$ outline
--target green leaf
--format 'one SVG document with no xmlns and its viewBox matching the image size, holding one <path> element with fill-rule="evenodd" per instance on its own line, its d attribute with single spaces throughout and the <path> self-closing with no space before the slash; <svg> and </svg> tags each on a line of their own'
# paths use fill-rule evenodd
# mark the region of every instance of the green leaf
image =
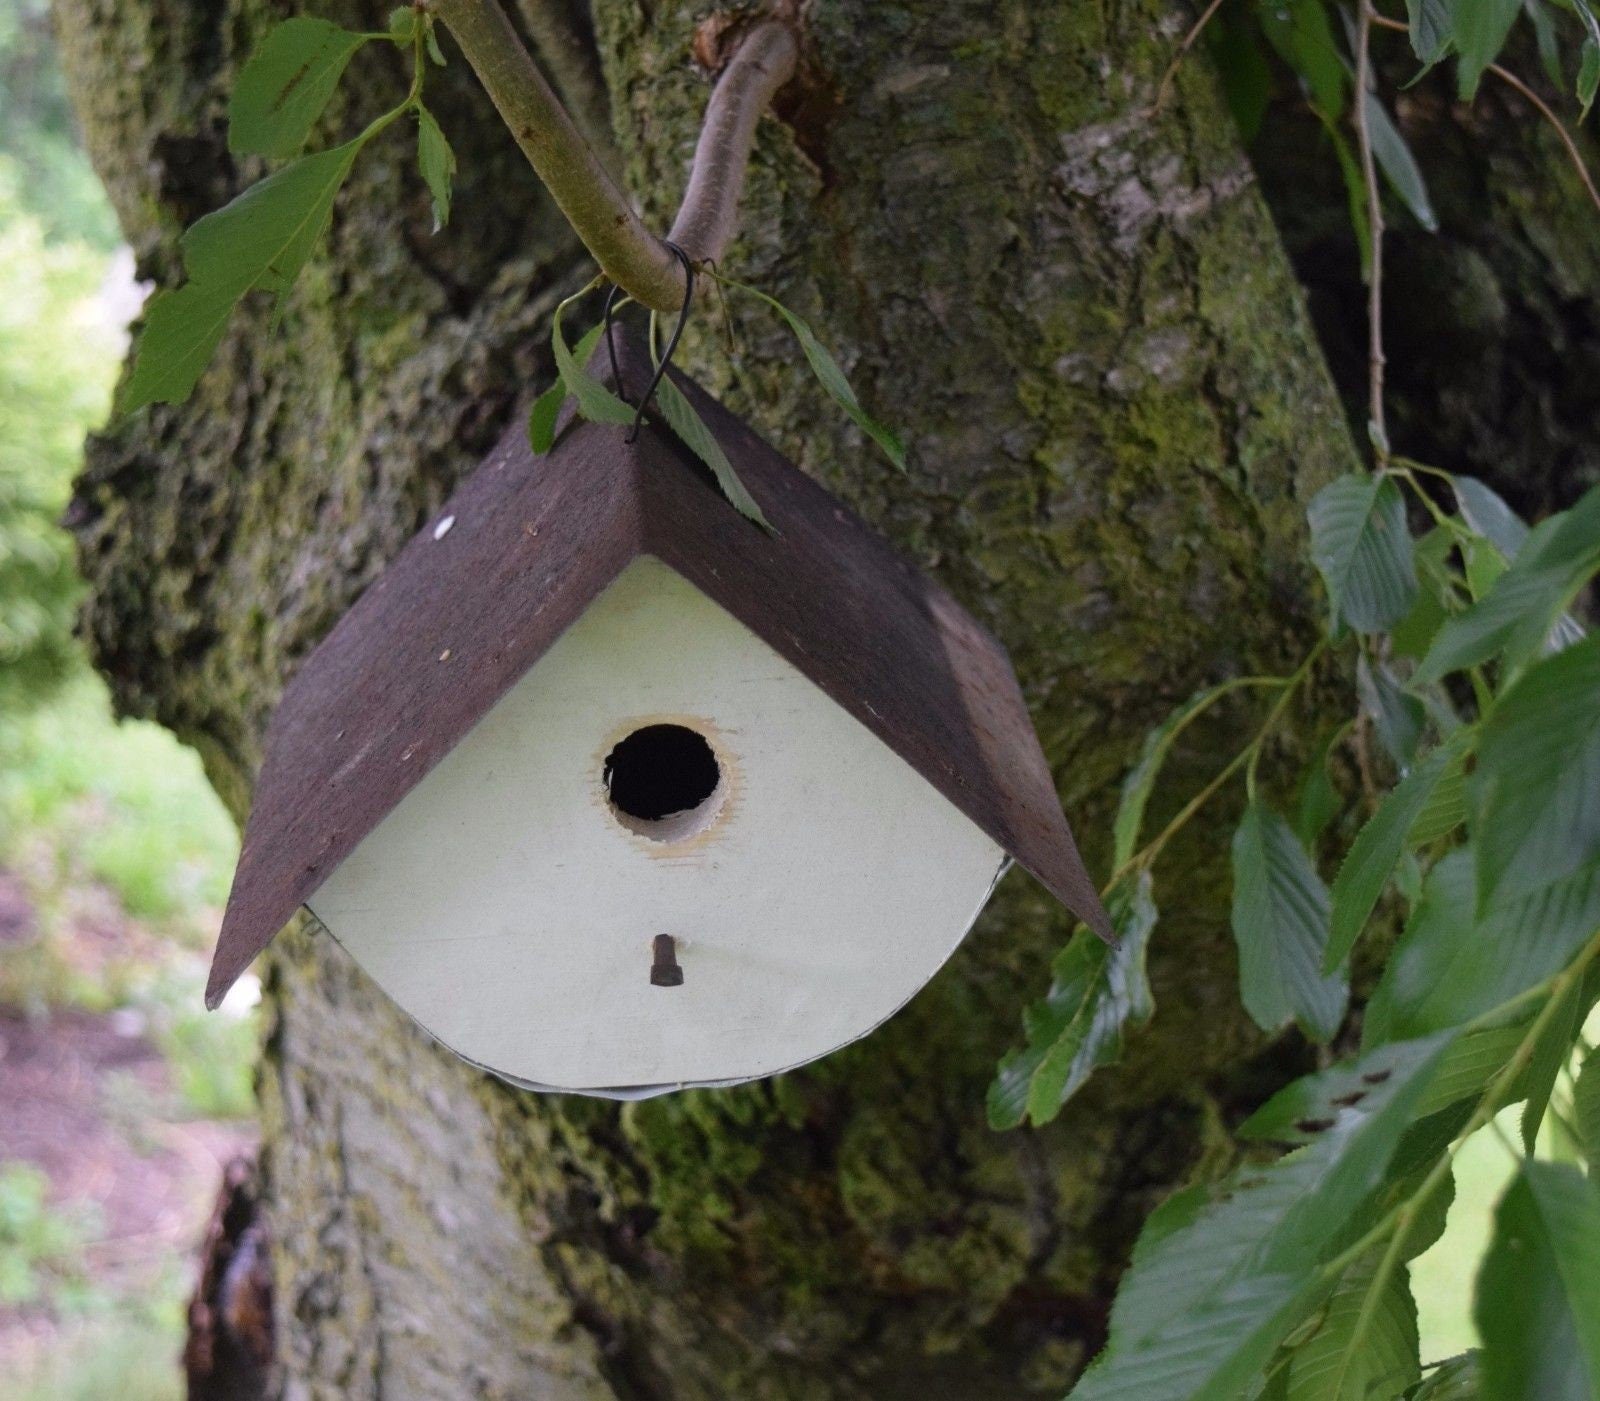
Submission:
<svg viewBox="0 0 1600 1401">
<path fill-rule="evenodd" d="M 715 436 L 694 408 L 668 376 L 662 376 L 654 399 L 668 426 L 712 472 L 723 495 L 741 514 L 770 533 L 773 529 L 759 505 L 744 486 Z"/>
<path fill-rule="evenodd" d="M 335 196 L 367 138 L 363 136 L 340 147 L 300 158 L 193 225 L 181 239 L 188 282 L 152 301 L 137 345 L 133 370 L 120 392 L 119 413 L 126 414 L 154 402 L 179 402 L 187 398 L 219 343 L 235 303 L 251 289 L 269 290 L 282 298 L 305 263 L 328 222 Z"/>
<path fill-rule="evenodd" d="M 1472 529 L 1492 542 L 1508 562 L 1515 559 L 1529 535 L 1529 527 L 1493 489 L 1477 479 L 1463 474 L 1452 474 L 1451 483 L 1462 517 Z"/>
<path fill-rule="evenodd" d="M 1257 8 L 1257 18 L 1270 44 L 1302 81 L 1313 109 L 1328 123 L 1336 123 L 1343 113 L 1348 76 L 1322 0 L 1276 0 Z"/>
<path fill-rule="evenodd" d="M 1238 14 L 1224 8 L 1204 31 L 1214 70 L 1221 81 L 1225 98 L 1245 145 L 1252 143 L 1259 131 L 1269 103 L 1272 83 L 1271 71 L 1253 28 L 1242 21 Z"/>
<path fill-rule="evenodd" d="M 1432 65 L 1442 58 L 1452 43 L 1454 23 L 1449 0 L 1407 0 L 1408 29 L 1413 49 L 1419 59 L 1426 65 Z"/>
<path fill-rule="evenodd" d="M 1407 1401 L 1481 1401 L 1481 1384 L 1477 1351 L 1472 1351 L 1447 1360 L 1434 1369 L 1410 1395 Z"/>
<path fill-rule="evenodd" d="M 229 105 L 229 150 L 235 154 L 257 154 L 278 158 L 295 155 L 302 149 L 315 123 L 325 109 L 351 57 L 366 41 L 367 37 L 316 18 L 293 18 L 273 27 L 242 70 L 235 85 Z"/>
<path fill-rule="evenodd" d="M 1419 575 L 1419 592 L 1411 611 L 1391 628 L 1390 637 L 1392 655 L 1418 660 L 1425 654 L 1437 632 L 1449 616 L 1454 594 L 1449 560 L 1455 548 L 1455 540 L 1449 531 L 1436 526 L 1415 543 L 1414 551 Z"/>
<path fill-rule="evenodd" d="M 1486 905 L 1497 896 L 1524 895 L 1571 874 L 1600 856 L 1600 638 L 1599 634 L 1533 665 L 1499 700 L 1483 724 L 1473 788 L 1480 905 Z"/>
<path fill-rule="evenodd" d="M 1408 145 L 1376 95 L 1369 92 L 1365 98 L 1367 121 L 1374 159 L 1391 186 L 1423 228 L 1430 232 L 1437 232 L 1438 224 L 1422 174 Z"/>
<path fill-rule="evenodd" d="M 1390 1269 L 1380 1287 L 1377 1280 L 1378 1258 L 1370 1256 L 1356 1262 L 1344 1273 L 1326 1305 L 1317 1331 L 1290 1354 L 1286 1395 L 1289 1401 L 1392 1401 L 1420 1378 L 1416 1306 L 1404 1265 Z"/>
<path fill-rule="evenodd" d="M 1600 1394 L 1600 1190 L 1573 1166 L 1523 1159 L 1517 1177 L 1496 1208 L 1493 1238 L 1478 1278 L 1473 1314 L 1483 1342 L 1481 1362 L 1485 1394 L 1499 1401 L 1590 1401 Z"/>
<path fill-rule="evenodd" d="M 1341 1068 L 1368 1087 L 1359 1104 L 1337 1106 L 1302 1147 L 1272 1164 L 1244 1166 L 1205 1199 L 1199 1188 L 1182 1194 L 1151 1217 L 1113 1305 L 1108 1348 L 1072 1394 L 1074 1401 L 1151 1401 L 1155 1398 L 1205 1398 L 1234 1401 L 1291 1329 L 1310 1317 L 1330 1291 L 1316 1273 L 1321 1260 L 1379 1189 L 1445 1042 L 1435 1037 Z"/>
<path fill-rule="evenodd" d="M 1250 804 L 1232 842 L 1233 881 L 1232 925 L 1239 951 L 1241 994 L 1246 1010 L 1262 1029 L 1275 1032 L 1292 1017 L 1312 1041 L 1327 1041 L 1336 1033 L 1344 1014 L 1347 992 L 1343 979 L 1322 974 L 1329 931 L 1329 895 L 1310 859 L 1288 824 L 1274 811 L 1258 801 Z"/>
<path fill-rule="evenodd" d="M 389 36 L 398 46 L 409 46 L 415 39 L 419 16 L 418 11 L 409 5 L 404 5 L 391 10 L 386 26 Z"/>
<path fill-rule="evenodd" d="M 1411 917 L 1367 1006 L 1363 1028 L 1364 1046 L 1424 1035 L 1483 1016 L 1562 969 L 1600 925 L 1600 860 L 1529 897 L 1500 901 L 1478 918 L 1473 851 L 1466 847 L 1444 856 L 1427 875 L 1422 900 Z"/>
<path fill-rule="evenodd" d="M 591 375 L 566 343 L 562 328 L 562 320 L 568 306 L 591 289 L 586 288 L 559 304 L 552 318 L 552 348 L 560 378 L 568 393 L 576 399 L 579 414 L 587 420 L 605 423 L 632 425 L 636 416 L 635 410 Z"/>
<path fill-rule="evenodd" d="M 1333 731 L 1313 755 L 1298 785 L 1294 825 L 1295 834 L 1309 850 L 1340 810 L 1341 802 L 1329 774 L 1329 761 L 1333 751 L 1348 733 L 1349 727 L 1347 723 Z"/>
<path fill-rule="evenodd" d="M 1051 1121 L 1096 1069 L 1120 1058 L 1126 1029 L 1147 1023 L 1154 1009 L 1145 969 L 1148 943 L 1157 918 L 1148 871 L 1141 871 L 1131 885 L 1119 884 L 1109 897 L 1108 910 L 1118 942 L 1112 947 L 1081 927 L 1053 961 L 1051 986 L 1045 997 L 1024 1011 L 1025 1045 L 1005 1056 L 987 1095 L 989 1124 L 996 1129 L 1014 1128 L 1030 1117 L 1036 1125 Z"/>
<path fill-rule="evenodd" d="M 1573 632 L 1562 623 L 1563 610 L 1600 565 L 1600 487 L 1592 488 L 1570 510 L 1546 520 L 1528 534 L 1505 573 L 1495 583 L 1488 596 L 1445 624 L 1416 673 L 1416 683 L 1435 681 L 1450 672 L 1482 663 L 1503 650 L 1508 666 L 1520 666 L 1540 650 L 1558 627 L 1554 640 L 1558 646 L 1571 639 Z"/>
<path fill-rule="evenodd" d="M 1415 757 L 1425 725 L 1426 709 L 1419 699 L 1406 691 L 1385 663 L 1371 663 L 1364 653 L 1358 658 L 1356 679 L 1358 696 L 1379 740 L 1402 773 L 1408 770 Z"/>
<path fill-rule="evenodd" d="M 1405 617 L 1412 605 L 1418 588 L 1403 500 L 1392 478 L 1364 474 L 1345 474 L 1321 490 L 1309 505 L 1308 514 L 1312 537 L 1311 552 L 1329 593 L 1335 630 L 1341 622 L 1361 632 L 1382 632 Z"/>
<path fill-rule="evenodd" d="M 441 67 L 445 66 L 447 61 L 440 47 L 437 32 L 437 25 L 432 15 L 428 15 L 425 20 L 424 29 L 424 39 L 426 50 L 431 61 L 437 66 Z"/>
<path fill-rule="evenodd" d="M 1467 759 L 1477 736 L 1474 731 L 1462 730 L 1449 746 L 1450 755 L 1432 790 L 1405 837 L 1406 846 L 1414 850 L 1424 847 L 1454 831 L 1465 820 L 1467 809 L 1466 776 Z"/>
<path fill-rule="evenodd" d="M 529 412 L 528 429 L 530 446 L 535 455 L 543 455 L 553 446 L 556 426 L 561 409 L 569 395 L 566 384 L 559 378 L 537 397 Z M 603 324 L 594 327 L 581 338 L 574 351 L 574 359 L 586 364 L 604 330 Z"/>
<path fill-rule="evenodd" d="M 1336 156 L 1346 193 L 1347 209 L 1358 248 L 1363 279 L 1369 277 L 1372 264 L 1372 238 L 1366 198 L 1365 179 L 1357 156 L 1345 139 L 1336 122 L 1317 113 Z"/>
<path fill-rule="evenodd" d="M 1526 1151 L 1531 1155 L 1560 1071 L 1568 1063 L 1582 1023 L 1582 983 L 1577 981 L 1565 991 L 1535 1043 L 1526 1071 L 1517 1085 L 1517 1093 L 1527 1096 L 1519 1128 Z"/>
<path fill-rule="evenodd" d="M 417 109 L 418 123 L 418 162 L 420 171 L 432 197 L 435 233 L 449 221 L 452 187 L 456 167 L 455 155 L 432 113 L 425 106 Z"/>
<path fill-rule="evenodd" d="M 1120 869 L 1133 855 L 1137 848 L 1145 809 L 1156 779 L 1176 737 L 1196 717 L 1222 695 L 1235 688 L 1227 682 L 1198 691 L 1147 733 L 1139 757 L 1124 779 L 1114 826 L 1113 869 Z"/>
<path fill-rule="evenodd" d="M 1355 839 L 1333 885 L 1329 940 L 1322 967 L 1330 973 L 1342 964 L 1354 946 L 1404 850 L 1407 836 L 1421 815 L 1439 780 L 1464 751 L 1467 731 L 1461 731 L 1458 738 L 1434 750 L 1389 793 Z"/>
<path fill-rule="evenodd" d="M 1600 45 L 1593 37 L 1585 38 L 1581 51 L 1579 71 L 1576 84 L 1576 93 L 1580 106 L 1580 122 L 1586 118 L 1593 104 L 1600 85 Z"/>
<path fill-rule="evenodd" d="M 553 446 L 556 426 L 560 411 L 568 396 L 565 384 L 558 379 L 535 399 L 529 413 L 527 429 L 530 446 L 535 455 L 544 455 Z"/>
<path fill-rule="evenodd" d="M 1579 1138 L 1591 1170 L 1600 1169 L 1600 1048 L 1592 1048 L 1586 1052 L 1576 1080 L 1573 1096 L 1573 1115 Z"/>
<path fill-rule="evenodd" d="M 756 288 L 730 279 L 721 279 L 728 284 L 749 293 L 769 305 L 781 316 L 795 336 L 812 371 L 823 387 L 859 428 L 873 440 L 898 469 L 906 470 L 906 450 L 898 436 L 866 412 L 860 404 L 844 373 L 832 356 L 818 340 L 807 322 L 772 297 Z"/>
<path fill-rule="evenodd" d="M 1452 0 L 1454 42 L 1458 56 L 1458 95 L 1463 101 L 1474 98 L 1481 75 L 1498 56 L 1521 6 L 1521 0 Z"/>
</svg>

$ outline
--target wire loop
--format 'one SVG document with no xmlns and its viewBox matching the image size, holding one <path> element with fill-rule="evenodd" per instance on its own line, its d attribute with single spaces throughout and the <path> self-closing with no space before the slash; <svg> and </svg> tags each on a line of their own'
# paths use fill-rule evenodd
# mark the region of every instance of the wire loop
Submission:
<svg viewBox="0 0 1600 1401">
<path fill-rule="evenodd" d="M 625 440 L 630 443 L 636 440 L 647 409 L 676 350 L 692 305 L 695 282 L 695 270 L 691 259 L 684 249 L 670 240 L 661 240 L 682 264 L 685 276 L 685 293 L 683 303 L 663 354 L 643 395 L 637 406 L 634 420 Z M 625 401 L 629 402 L 624 388 L 613 336 L 613 310 L 622 288 L 614 283 L 606 297 L 603 310 L 606 343 L 617 394 Z"/>
</svg>

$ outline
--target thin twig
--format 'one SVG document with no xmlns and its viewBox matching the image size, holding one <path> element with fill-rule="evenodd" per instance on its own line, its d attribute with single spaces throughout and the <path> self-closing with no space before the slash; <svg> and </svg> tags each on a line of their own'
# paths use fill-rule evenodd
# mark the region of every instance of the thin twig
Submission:
<svg viewBox="0 0 1600 1401">
<path fill-rule="evenodd" d="M 685 272 L 666 242 L 648 231 L 632 204 L 543 77 L 498 0 L 428 0 L 431 11 L 448 26 L 512 134 L 568 220 L 607 276 L 641 303 L 655 310 L 678 310 L 685 297 Z M 755 25 L 743 38 L 724 69 L 708 107 L 685 198 L 670 236 L 696 263 L 720 257 L 733 230 L 755 127 L 776 91 L 794 74 L 799 44 L 787 23 L 768 19 Z"/>
<path fill-rule="evenodd" d="M 1209 4 L 1181 41 L 1159 85 L 1152 112 L 1158 112 L 1163 108 L 1177 73 L 1189 51 L 1221 6 L 1224 0 L 1210 0 Z"/>
<path fill-rule="evenodd" d="M 1521 94 L 1549 123 L 1557 133 L 1592 203 L 1600 210 L 1600 193 L 1574 140 L 1557 115 L 1541 97 L 1519 77 L 1499 64 L 1491 63 L 1486 70 Z M 1406 24 L 1379 14 L 1374 14 L 1373 23 L 1383 28 L 1400 32 L 1409 32 Z"/>
<path fill-rule="evenodd" d="M 1367 107 L 1371 83 L 1369 40 L 1375 12 L 1369 0 L 1361 0 L 1357 34 L 1355 93 L 1353 116 L 1361 169 L 1367 197 L 1370 249 L 1370 264 L 1368 272 L 1368 311 L 1369 427 L 1380 467 L 1387 465 L 1388 443 L 1384 405 L 1385 358 L 1382 335 L 1382 248 L 1384 228 L 1380 193 L 1377 180 Z"/>
</svg>

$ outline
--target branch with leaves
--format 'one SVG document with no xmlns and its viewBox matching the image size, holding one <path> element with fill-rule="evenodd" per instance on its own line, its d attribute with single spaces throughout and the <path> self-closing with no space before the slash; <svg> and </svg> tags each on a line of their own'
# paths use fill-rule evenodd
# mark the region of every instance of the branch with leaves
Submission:
<svg viewBox="0 0 1600 1401">
<path fill-rule="evenodd" d="M 1177 1192 L 1148 1219 L 1113 1307 L 1108 1344 L 1072 1392 L 1074 1398 L 1350 1399 L 1600 1396 L 1600 1060 L 1580 1032 L 1600 993 L 1600 640 L 1585 634 L 1574 613 L 1600 567 L 1600 488 L 1532 529 L 1486 484 L 1396 454 L 1384 428 L 1381 176 L 1425 226 L 1433 218 L 1421 177 L 1377 97 L 1366 47 L 1373 27 L 1395 28 L 1362 0 L 1346 58 L 1320 0 L 1293 0 L 1254 12 L 1264 33 L 1297 73 L 1342 156 L 1369 287 L 1371 469 L 1330 482 L 1308 505 L 1309 553 L 1330 601 L 1326 633 L 1291 675 L 1235 677 L 1195 694 L 1152 731 L 1122 788 L 1107 902 L 1121 941 L 1108 950 L 1079 930 L 1054 960 L 1048 993 L 1023 1014 L 1024 1043 L 1001 1062 L 988 1099 L 995 1128 L 1050 1121 L 1156 1012 L 1143 964 L 1159 927 L 1160 859 L 1171 838 L 1243 778 L 1245 804 L 1232 839 L 1233 921 L 1243 1010 L 1269 1034 L 1288 1030 L 1344 1055 L 1281 1091 L 1238 1128 L 1239 1137 L 1282 1154 Z M 1424 1367 L 1407 1265 L 1441 1235 L 1460 1146 L 1520 1100 L 1523 1147 L 1477 1278 L 1478 1352 Z M 1253 735 L 1144 846 L 1140 834 L 1164 763 L 1203 716 L 1270 695 Z M 1268 743 L 1319 659 L 1330 653 L 1355 673 L 1354 715 L 1323 742 L 1298 780 L 1268 772 Z M 1414 2 L 1409 30 L 1425 63 L 1456 55 L 1463 98 L 1493 63 L 1518 8 Z M 1350 1013 L 1351 958 L 1398 918 L 1401 926 L 1366 1006 Z M 1585 107 L 1594 96 L 1595 42 L 1585 0 L 1572 0 L 1582 33 L 1577 94 Z M 1338 749 L 1352 748 L 1361 791 L 1342 798 L 1328 769 Z M 1542 1126 L 1555 1119 L 1566 1161 L 1535 1157 Z M 1357 154 L 1344 151 L 1339 121 L 1355 129 Z M 1564 1071 L 1567 1103 L 1552 1111 Z M 1298 795 L 1285 810 L 1270 790 Z M 1182 41 L 1185 51 L 1217 6 Z"/>
</svg>

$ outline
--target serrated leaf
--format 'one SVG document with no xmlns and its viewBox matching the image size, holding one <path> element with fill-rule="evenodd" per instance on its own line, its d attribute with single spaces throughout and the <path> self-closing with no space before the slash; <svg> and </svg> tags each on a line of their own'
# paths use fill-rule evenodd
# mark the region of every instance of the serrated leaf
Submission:
<svg viewBox="0 0 1600 1401">
<path fill-rule="evenodd" d="M 530 446 L 535 455 L 543 455 L 553 446 L 557 421 L 568 394 L 565 383 L 559 378 L 537 397 L 529 412 L 528 429 Z M 574 351 L 574 360 L 586 364 L 604 330 L 603 324 L 591 328 L 579 341 Z"/>
<path fill-rule="evenodd" d="M 1481 916 L 1477 915 L 1473 851 L 1466 848 L 1449 853 L 1428 872 L 1422 899 L 1408 923 L 1367 1006 L 1363 1028 L 1363 1045 L 1424 1035 L 1483 1016 L 1560 970 L 1600 925 L 1600 860 L 1526 898 L 1499 901 Z"/>
<path fill-rule="evenodd" d="M 1331 894 L 1330 934 L 1323 966 L 1328 973 L 1340 966 L 1353 948 L 1403 852 L 1408 834 L 1421 815 L 1439 780 L 1464 751 L 1466 731 L 1461 737 L 1432 751 L 1388 794 L 1357 836 L 1335 879 Z"/>
<path fill-rule="evenodd" d="M 1392 1401 L 1420 1378 L 1416 1306 L 1404 1265 L 1390 1269 L 1381 1285 L 1377 1280 L 1378 1258 L 1371 1255 L 1348 1268 L 1329 1299 L 1316 1332 L 1292 1352 L 1288 1365 L 1286 1401 Z"/>
<path fill-rule="evenodd" d="M 1483 724 L 1473 785 L 1479 901 L 1483 907 L 1496 898 L 1528 894 L 1571 874 L 1600 856 L 1600 635 L 1536 662 L 1498 701 Z"/>
<path fill-rule="evenodd" d="M 1158 1211 L 1142 1235 L 1113 1306 L 1108 1348 L 1072 1394 L 1075 1399 L 1145 1401 L 1160 1397 L 1202 1397 L 1233 1401 L 1290 1331 L 1312 1315 L 1329 1291 L 1316 1272 L 1327 1250 L 1378 1191 L 1446 1039 L 1436 1039 L 1391 1049 L 1380 1059 L 1345 1067 L 1358 1078 L 1371 1075 L 1370 1092 L 1357 1105 L 1345 1106 L 1300 1149 L 1267 1166 L 1249 1165 L 1236 1172 L 1205 1200 L 1197 1191 L 1180 1194 L 1175 1207 Z"/>
<path fill-rule="evenodd" d="M 253 289 L 265 290 L 283 297 L 306 262 L 329 219 L 335 197 L 367 137 L 361 137 L 343 146 L 302 157 L 244 192 L 230 204 L 198 221 L 180 240 L 189 281 L 152 301 L 136 349 L 132 373 L 120 392 L 119 413 L 126 414 L 154 402 L 179 402 L 187 398 L 219 343 L 236 301 Z"/>
<path fill-rule="evenodd" d="M 1592 488 L 1569 510 L 1547 520 L 1531 531 L 1486 597 L 1446 623 L 1415 674 L 1418 684 L 1435 681 L 1452 671 L 1479 664 L 1503 651 L 1508 666 L 1517 667 L 1536 654 L 1550 640 L 1560 646 L 1571 640 L 1575 629 L 1565 625 L 1561 616 L 1571 600 L 1600 565 L 1600 489 Z"/>
<path fill-rule="evenodd" d="M 1294 822 L 1295 834 L 1309 850 L 1340 810 L 1341 802 L 1330 777 L 1328 764 L 1333 751 L 1348 733 L 1349 723 L 1334 730 L 1312 756 L 1298 785 Z"/>
<path fill-rule="evenodd" d="M 1113 830 L 1114 840 L 1113 869 L 1120 869 L 1132 856 L 1137 848 L 1145 809 L 1156 779 L 1176 736 L 1217 698 L 1234 688 L 1227 682 L 1196 692 L 1147 733 L 1139 757 L 1124 779 Z"/>
<path fill-rule="evenodd" d="M 1239 951 L 1241 995 L 1246 1010 L 1263 1030 L 1276 1031 L 1292 1018 L 1312 1041 L 1327 1041 L 1336 1033 L 1344 1014 L 1348 990 L 1342 978 L 1321 972 L 1329 931 L 1329 895 L 1310 858 L 1284 819 L 1260 801 L 1250 804 L 1232 842 L 1233 881 L 1232 925 Z"/>
<path fill-rule="evenodd" d="M 1600 1048 L 1591 1048 L 1586 1052 L 1577 1077 L 1573 1094 L 1573 1116 L 1577 1133 L 1587 1161 L 1592 1171 L 1600 1168 Z"/>
<path fill-rule="evenodd" d="M 1458 57 L 1458 96 L 1465 101 L 1474 97 L 1483 72 L 1498 57 L 1511 27 L 1521 8 L 1521 0 L 1453 0 L 1453 38 Z"/>
<path fill-rule="evenodd" d="M 898 469 L 906 470 L 906 450 L 898 436 L 866 412 L 837 362 L 817 338 L 807 322 L 774 298 L 754 287 L 728 279 L 722 279 L 728 284 L 753 295 L 775 310 L 794 334 L 810 367 L 821 385 L 859 428 L 871 438 Z"/>
<path fill-rule="evenodd" d="M 1478 1354 L 1475 1350 L 1446 1360 L 1428 1374 L 1419 1386 L 1411 1392 L 1408 1401 L 1481 1401 L 1481 1382 L 1478 1364 Z"/>
<path fill-rule="evenodd" d="M 582 363 L 576 359 L 564 336 L 562 322 L 567 307 L 583 292 L 559 304 L 552 318 L 552 349 L 560 378 L 568 393 L 576 399 L 579 414 L 586 419 L 596 422 L 631 425 L 636 417 L 636 411 L 591 375 Z"/>
<path fill-rule="evenodd" d="M 1467 809 L 1466 773 L 1467 759 L 1476 737 L 1475 732 L 1458 731 L 1463 737 L 1451 747 L 1449 759 L 1405 837 L 1405 845 L 1412 850 L 1424 847 L 1454 831 L 1465 820 Z"/>
<path fill-rule="evenodd" d="M 1029 1117 L 1036 1126 L 1052 1120 L 1095 1070 L 1120 1058 L 1127 1029 L 1145 1024 L 1153 1013 L 1153 1002 L 1145 971 L 1148 943 L 1157 918 L 1148 870 L 1112 891 L 1107 906 L 1118 941 L 1113 947 L 1081 927 L 1052 962 L 1052 983 L 1045 997 L 1024 1012 L 1026 1044 L 1006 1055 L 987 1094 L 989 1124 L 996 1129 L 1014 1128 Z"/>
<path fill-rule="evenodd" d="M 1414 550 L 1419 582 L 1418 595 L 1409 613 L 1390 629 L 1391 652 L 1395 656 L 1419 660 L 1426 652 L 1439 629 L 1450 615 L 1453 600 L 1452 573 L 1449 560 L 1455 548 L 1454 538 L 1446 529 L 1436 526 L 1415 543 Z"/>
<path fill-rule="evenodd" d="M 1424 178 L 1406 141 L 1375 94 L 1368 92 L 1365 98 L 1367 121 L 1374 159 L 1392 188 L 1423 228 L 1436 233 L 1438 225 Z"/>
<path fill-rule="evenodd" d="M 257 154 L 278 158 L 297 155 L 326 107 L 350 59 L 368 37 L 315 18 L 294 18 L 278 24 L 269 31 L 239 75 L 229 103 L 229 150 L 235 154 Z"/>
<path fill-rule="evenodd" d="M 1407 772 L 1414 760 L 1425 727 L 1426 710 L 1421 700 L 1406 691 L 1385 662 L 1372 663 L 1364 653 L 1358 658 L 1356 679 L 1358 696 L 1363 710 L 1371 721 L 1375 734 L 1401 773 Z"/>
<path fill-rule="evenodd" d="M 1407 0 L 1408 30 L 1414 52 L 1425 65 L 1432 65 L 1445 55 L 1452 41 L 1454 23 L 1449 0 Z"/>
<path fill-rule="evenodd" d="M 1483 1341 L 1481 1361 L 1485 1394 L 1499 1401 L 1589 1401 L 1600 1393 L 1600 1189 L 1573 1166 L 1523 1159 L 1516 1178 L 1496 1208 L 1493 1237 L 1477 1281 L 1473 1314 Z"/>
<path fill-rule="evenodd" d="M 430 192 L 434 215 L 434 232 L 440 229 L 449 221 L 453 180 L 456 170 L 456 158 L 437 121 L 426 107 L 418 107 L 418 162 L 420 172 Z"/>
<path fill-rule="evenodd" d="M 1536 1041 L 1525 1073 L 1520 1078 L 1515 1091 L 1526 1098 L 1519 1129 L 1526 1152 L 1531 1155 L 1560 1071 L 1568 1063 L 1582 1023 L 1582 984 L 1578 981 L 1567 988 Z"/>
<path fill-rule="evenodd" d="M 1382 632 L 1405 617 L 1415 600 L 1417 585 L 1411 539 L 1406 523 L 1403 499 L 1393 479 L 1366 474 L 1346 474 L 1319 491 L 1307 511 L 1312 537 L 1311 554 L 1329 592 L 1335 628 L 1342 622 L 1359 632 Z"/>
<path fill-rule="evenodd" d="M 723 495 L 743 515 L 770 533 L 773 528 L 738 476 L 712 431 L 669 377 L 663 375 L 656 393 L 656 403 L 669 427 L 711 471 Z"/>
</svg>

